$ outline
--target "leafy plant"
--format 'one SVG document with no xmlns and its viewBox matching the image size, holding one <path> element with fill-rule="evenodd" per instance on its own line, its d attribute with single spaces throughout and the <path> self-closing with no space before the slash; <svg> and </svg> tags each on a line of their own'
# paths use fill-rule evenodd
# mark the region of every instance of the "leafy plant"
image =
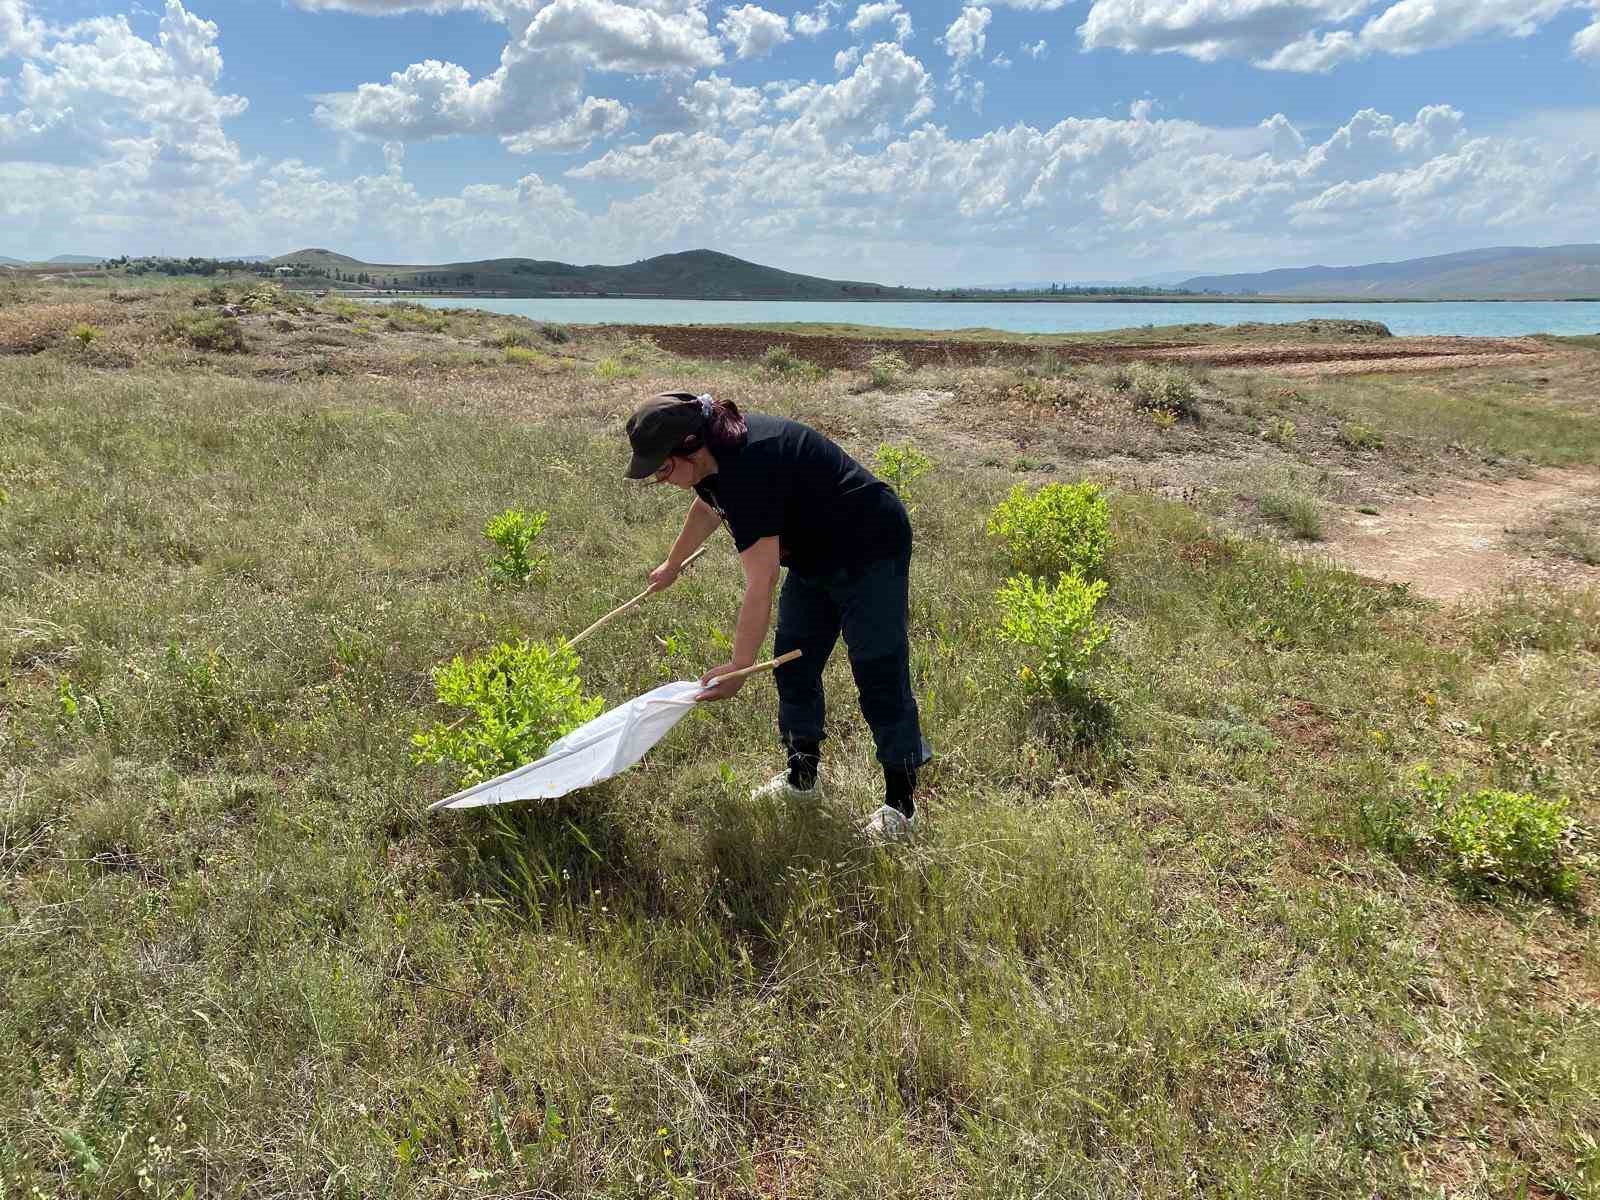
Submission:
<svg viewBox="0 0 1600 1200">
<path fill-rule="evenodd" d="M 1033 492 L 1019 483 L 991 514 L 986 527 L 989 535 L 1001 539 L 1014 569 L 1034 576 L 1049 577 L 1064 571 L 1089 579 L 1100 575 L 1111 544 L 1107 504 L 1098 485 L 1086 482 L 1077 484 L 1050 483 Z"/>
<path fill-rule="evenodd" d="M 488 344 L 495 347 L 508 350 L 515 348 L 529 349 L 533 346 L 533 337 L 528 331 L 521 329 L 502 330 L 486 340 Z"/>
<path fill-rule="evenodd" d="M 1152 419 L 1157 429 L 1163 433 L 1169 431 L 1176 425 L 1178 418 L 1177 413 L 1166 409 L 1156 409 L 1152 411 Z"/>
<path fill-rule="evenodd" d="M 483 534 L 503 552 L 489 563 L 491 575 L 502 582 L 519 586 L 543 571 L 544 555 L 534 545 L 549 521 L 548 511 L 529 513 L 519 509 L 508 509 L 493 518 L 484 526 Z"/>
<path fill-rule="evenodd" d="M 1384 446 L 1385 438 L 1381 432 L 1359 422 L 1345 422 L 1340 425 L 1336 434 L 1337 440 L 1349 449 L 1358 450 L 1376 449 Z"/>
<path fill-rule="evenodd" d="M 876 448 L 874 462 L 877 472 L 903 499 L 909 487 L 932 468 L 932 460 L 909 444 L 897 445 L 882 443 Z"/>
<path fill-rule="evenodd" d="M 1421 825 L 1416 842 L 1424 856 L 1437 860 L 1451 876 L 1470 887 L 1504 887 L 1565 899 L 1574 895 L 1579 885 L 1581 858 L 1575 850 L 1578 832 L 1565 798 L 1548 799 L 1529 793 L 1490 788 L 1477 790 L 1463 789 L 1455 776 L 1439 774 L 1425 763 L 1412 772 L 1412 787 L 1422 804 Z"/>
<path fill-rule="evenodd" d="M 1095 610 L 1108 585 L 1104 580 L 1089 582 L 1077 575 L 1063 570 L 1052 586 L 1025 576 L 1009 578 L 995 597 L 1003 613 L 998 636 L 1004 641 L 1032 649 L 1036 661 L 1022 668 L 1021 677 L 1026 685 L 1059 700 L 1086 693 L 1088 673 L 1109 633 L 1109 627 L 1094 618 Z"/>
<path fill-rule="evenodd" d="M 539 327 L 540 334 L 547 340 L 557 345 L 572 341 L 572 333 L 567 326 L 557 323 L 542 323 Z"/>
<path fill-rule="evenodd" d="M 103 331 L 93 325 L 86 323 L 79 323 L 70 330 L 70 336 L 78 342 L 81 347 L 85 349 L 103 335 Z"/>
<path fill-rule="evenodd" d="M 451 762 L 460 767 L 459 786 L 467 787 L 540 757 L 556 739 L 599 714 L 604 698 L 583 696 L 575 652 L 563 643 L 553 646 L 520 638 L 517 642 L 502 642 L 471 661 L 458 656 L 432 673 L 439 703 L 467 710 L 455 724 L 439 725 L 413 734 L 414 758 L 419 763 Z"/>
<path fill-rule="evenodd" d="M 176 332 L 192 346 L 198 349 L 225 352 L 241 352 L 246 348 L 242 329 L 236 318 L 213 315 L 204 315 L 189 318 L 178 323 Z"/>
<path fill-rule="evenodd" d="M 878 350 L 868 359 L 868 372 L 872 387 L 882 389 L 897 386 L 910 371 L 910 365 L 901 354 L 893 350 Z"/>
<path fill-rule="evenodd" d="M 523 366 L 541 366 L 552 361 L 549 356 L 531 348 L 516 345 L 506 346 L 504 353 L 504 361 L 509 364 Z"/>
<path fill-rule="evenodd" d="M 609 382 L 617 380 L 636 378 L 641 372 L 639 367 L 625 363 L 614 357 L 603 357 L 594 364 L 594 374 L 603 381 Z"/>
<path fill-rule="evenodd" d="M 1219 574 L 1214 596 L 1225 622 L 1253 641 L 1274 649 L 1286 649 L 1308 644 L 1337 645 L 1351 640 L 1375 615 L 1409 599 L 1404 587 L 1373 588 L 1347 572 L 1282 563 L 1264 553 L 1245 554 Z"/>
<path fill-rule="evenodd" d="M 1130 369 L 1128 381 L 1134 393 L 1135 405 L 1143 409 L 1169 413 L 1174 416 L 1193 415 L 1196 396 L 1194 379 L 1181 368 L 1152 366 L 1141 362 Z"/>
<path fill-rule="evenodd" d="M 773 345 L 766 348 L 761 360 L 762 367 L 770 372 L 785 373 L 801 368 L 804 362 L 788 345 Z"/>
<path fill-rule="evenodd" d="M 1281 447 L 1287 447 L 1295 441 L 1297 434 L 1297 429 L 1294 422 L 1280 417 L 1269 422 L 1263 430 L 1262 435 L 1265 440 Z"/>
</svg>

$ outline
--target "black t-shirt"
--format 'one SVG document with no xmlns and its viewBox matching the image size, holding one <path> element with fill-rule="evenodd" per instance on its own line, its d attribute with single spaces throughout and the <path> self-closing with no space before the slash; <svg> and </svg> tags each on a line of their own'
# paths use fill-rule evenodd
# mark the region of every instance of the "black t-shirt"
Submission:
<svg viewBox="0 0 1600 1200">
<path fill-rule="evenodd" d="M 910 549 L 911 531 L 907 513 L 895 493 L 825 435 L 797 421 L 759 414 L 747 414 L 748 438 L 739 450 L 715 452 L 719 470 L 694 488 L 701 499 L 725 517 L 740 553 L 767 536 L 778 536 L 781 562 L 799 574 L 817 576 L 891 557 Z"/>
</svg>

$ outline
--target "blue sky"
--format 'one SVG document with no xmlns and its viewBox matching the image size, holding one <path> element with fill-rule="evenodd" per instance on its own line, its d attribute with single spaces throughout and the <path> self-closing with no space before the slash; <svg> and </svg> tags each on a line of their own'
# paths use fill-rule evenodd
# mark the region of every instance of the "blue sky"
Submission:
<svg viewBox="0 0 1600 1200">
<path fill-rule="evenodd" d="M 272 253 L 321 244 L 377 262 L 437 262 L 512 254 L 611 263 L 704 245 L 804 273 L 920 284 L 1116 277 L 1407 257 L 1484 245 L 1594 240 L 1600 220 L 1600 7 L 1588 0 L 1018 0 L 1002 3 L 708 4 L 682 0 L 144 0 L 125 5 L 65 0 L 0 0 L 0 255 L 31 257 L 62 253 Z"/>
</svg>

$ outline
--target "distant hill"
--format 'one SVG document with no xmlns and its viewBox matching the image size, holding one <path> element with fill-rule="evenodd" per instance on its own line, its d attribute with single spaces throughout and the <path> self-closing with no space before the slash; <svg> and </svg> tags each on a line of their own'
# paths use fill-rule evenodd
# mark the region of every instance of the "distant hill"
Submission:
<svg viewBox="0 0 1600 1200">
<path fill-rule="evenodd" d="M 26 260 L 20 260 L 4 256 L 0 256 L 0 265 L 17 266 L 26 265 Z"/>
<path fill-rule="evenodd" d="M 575 265 L 545 260 L 509 258 L 431 265 L 367 263 L 329 250 L 312 248 L 270 259 L 271 265 L 314 268 L 382 288 L 488 291 L 524 296 L 635 296 L 639 297 L 820 300 L 953 297 L 955 293 L 888 286 L 862 281 L 842 281 L 797 274 L 755 264 L 718 252 L 704 249 L 658 256 L 622 266 Z"/>
<path fill-rule="evenodd" d="M 89 256 L 65 254 L 55 256 L 46 261 L 50 264 L 65 265 L 89 265 L 98 264 L 107 260 L 102 256 Z"/>
<path fill-rule="evenodd" d="M 1559 299 L 1600 298 L 1600 244 L 1579 244 L 1547 247 L 1494 247 L 1416 259 L 1342 267 L 1315 266 L 1242 274 L 1198 276 L 1187 279 L 1182 286 L 1189 290 L 1286 296 L 1345 297 L 1367 299 L 1481 298 L 1504 299 Z"/>
</svg>

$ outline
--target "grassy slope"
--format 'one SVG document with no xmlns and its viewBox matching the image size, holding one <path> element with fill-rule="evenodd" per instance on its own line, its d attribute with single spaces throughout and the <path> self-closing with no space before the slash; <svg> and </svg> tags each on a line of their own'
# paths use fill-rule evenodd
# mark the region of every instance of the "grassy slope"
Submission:
<svg viewBox="0 0 1600 1200">
<path fill-rule="evenodd" d="M 6 1189 L 132 1194 L 144 1168 L 153 1194 L 321 1194 L 1090 1195 L 1592 1194 L 1600 1184 L 1594 1115 L 1600 1102 L 1599 949 L 1588 913 L 1515 898 L 1476 900 L 1383 854 L 1362 811 L 1396 796 L 1403 767 L 1424 758 L 1483 780 L 1568 794 L 1594 822 L 1600 664 L 1596 598 L 1511 597 L 1479 613 L 1440 614 L 1313 568 L 1301 589 L 1272 549 L 1229 542 L 1184 508 L 1129 493 L 1115 497 L 1114 650 L 1098 682 L 1120 714 L 1115 742 L 1083 744 L 1021 696 L 988 599 L 1004 574 L 980 528 L 1008 478 L 944 462 L 915 496 L 914 656 L 919 696 L 936 750 L 926 840 L 894 857 L 861 845 L 849 829 L 875 788 L 844 662 L 832 665 L 836 809 L 750 805 L 742 795 L 774 765 L 770 683 L 690 720 L 638 772 L 570 801 L 427 819 L 421 810 L 450 780 L 408 763 L 408 734 L 432 718 L 430 666 L 502 636 L 569 634 L 633 589 L 678 525 L 681 497 L 621 486 L 618 417 L 637 395 L 684 379 L 860 437 L 833 381 L 793 384 L 599 341 L 521 369 L 417 335 L 414 356 L 343 372 L 254 377 L 270 360 L 200 355 L 133 331 L 105 339 L 133 365 L 114 371 L 67 347 L 0 361 L 0 644 L 10 665 L 0 703 L 0 992 L 0 1179 Z M 716 660 L 739 595 L 732 555 L 719 549 L 672 590 L 582 647 L 587 682 L 613 700 Z M 509 504 L 550 509 L 551 580 L 525 593 L 485 589 L 482 521 Z M 1288 632 L 1291 648 L 1267 651 L 1250 633 L 1261 616 Z"/>
</svg>

